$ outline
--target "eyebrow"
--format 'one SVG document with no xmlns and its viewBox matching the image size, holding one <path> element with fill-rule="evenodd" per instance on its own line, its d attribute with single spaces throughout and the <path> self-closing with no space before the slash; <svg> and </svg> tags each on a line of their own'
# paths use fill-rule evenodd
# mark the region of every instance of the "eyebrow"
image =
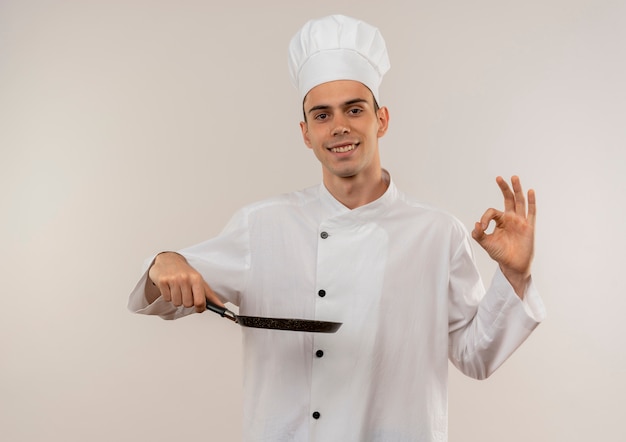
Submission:
<svg viewBox="0 0 626 442">
<path fill-rule="evenodd" d="M 343 103 L 342 104 L 343 107 L 350 106 L 354 104 L 361 103 L 367 103 L 367 100 L 362 98 L 356 98 L 347 101 Z M 315 111 L 320 110 L 326 110 L 331 108 L 331 106 L 322 104 L 323 105 L 318 105 L 314 106 L 307 111 L 307 115 Z"/>
</svg>

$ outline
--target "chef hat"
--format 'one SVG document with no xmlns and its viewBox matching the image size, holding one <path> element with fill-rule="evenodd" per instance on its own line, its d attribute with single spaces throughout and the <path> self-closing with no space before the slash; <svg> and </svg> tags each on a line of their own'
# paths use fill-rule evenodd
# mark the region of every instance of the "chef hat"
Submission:
<svg viewBox="0 0 626 442">
<path fill-rule="evenodd" d="M 333 15 L 322 18 L 310 20 L 293 37 L 289 46 L 288 58 L 291 81 L 299 91 L 302 101 L 311 89 L 320 84 L 336 80 L 355 80 L 361 82 L 371 90 L 378 102 L 378 89 L 384 75 L 390 67 L 385 43 L 378 29 L 360 20 L 341 15 Z"/>
</svg>

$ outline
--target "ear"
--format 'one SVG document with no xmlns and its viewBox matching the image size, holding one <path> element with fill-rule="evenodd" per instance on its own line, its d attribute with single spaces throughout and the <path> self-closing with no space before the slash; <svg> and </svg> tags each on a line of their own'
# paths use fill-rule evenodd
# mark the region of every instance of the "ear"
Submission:
<svg viewBox="0 0 626 442">
<path fill-rule="evenodd" d="M 308 125 L 306 122 L 302 121 L 300 123 L 300 127 L 304 143 L 308 148 L 312 148 L 311 142 L 308 133 Z"/>
<path fill-rule="evenodd" d="M 383 136 L 386 132 L 388 128 L 389 122 L 389 112 L 387 107 L 383 106 L 378 109 L 377 114 L 378 122 L 379 126 L 377 134 L 379 138 Z"/>
</svg>

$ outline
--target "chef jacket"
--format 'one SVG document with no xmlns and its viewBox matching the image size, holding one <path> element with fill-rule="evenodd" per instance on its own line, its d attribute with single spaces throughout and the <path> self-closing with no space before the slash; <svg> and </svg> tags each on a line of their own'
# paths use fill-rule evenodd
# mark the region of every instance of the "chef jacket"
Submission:
<svg viewBox="0 0 626 442">
<path fill-rule="evenodd" d="M 180 251 L 223 300 L 238 306 L 240 315 L 304 318 L 344 323 L 334 335 L 247 328 L 242 326 L 244 391 L 243 437 L 245 441 L 290 442 L 426 442 L 447 440 L 447 358 L 466 375 L 480 379 L 491 375 L 525 339 L 544 317 L 544 306 L 531 281 L 522 302 L 499 270 L 486 293 L 474 261 L 468 233 L 458 220 L 445 212 L 407 198 L 391 181 L 386 192 L 377 200 L 351 211 L 339 202 L 321 185 L 256 203 L 239 210 L 219 236 Z M 147 271 L 130 296 L 129 307 L 132 311 L 174 319 L 192 313 L 194 308 L 176 307 L 160 298 L 148 306 L 144 293 Z"/>
</svg>

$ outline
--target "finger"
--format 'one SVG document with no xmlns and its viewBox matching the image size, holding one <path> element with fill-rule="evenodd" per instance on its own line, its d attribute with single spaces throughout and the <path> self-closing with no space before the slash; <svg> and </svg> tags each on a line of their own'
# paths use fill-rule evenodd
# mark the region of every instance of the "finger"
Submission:
<svg viewBox="0 0 626 442">
<path fill-rule="evenodd" d="M 193 305 L 195 306 L 196 312 L 201 313 L 206 309 L 206 295 L 205 295 L 207 288 L 210 289 L 204 280 L 200 278 L 197 282 L 194 283 L 192 287 L 193 295 Z"/>
<path fill-rule="evenodd" d="M 493 208 L 488 208 L 482 216 L 480 220 L 480 225 L 483 232 L 486 231 L 489 225 L 492 220 L 496 222 L 496 225 L 498 225 L 504 213 L 500 211 Z"/>
<path fill-rule="evenodd" d="M 527 219 L 530 224 L 530 225 L 534 226 L 535 225 L 536 215 L 536 198 L 535 191 L 531 188 L 528 192 L 528 215 Z"/>
<path fill-rule="evenodd" d="M 473 230 L 471 234 L 474 240 L 475 239 L 479 243 L 486 237 L 485 232 L 480 222 L 476 222 Z"/>
<path fill-rule="evenodd" d="M 505 211 L 515 211 L 515 196 L 508 185 L 506 181 L 500 176 L 496 177 L 496 181 L 503 195 L 504 199 L 504 207 Z"/>
<path fill-rule="evenodd" d="M 204 297 L 202 301 L 205 304 L 207 299 L 214 304 L 220 306 L 220 307 L 224 307 L 224 305 L 220 298 L 217 295 L 205 281 L 204 284 Z"/>
<path fill-rule="evenodd" d="M 193 284 L 192 288 L 193 298 L 193 304 L 195 307 L 197 312 L 199 313 L 203 312 L 206 308 L 206 301 L 209 300 L 214 304 L 223 307 L 223 303 L 210 287 L 204 280 L 200 278 L 197 282 Z"/>
<path fill-rule="evenodd" d="M 166 302 L 170 302 L 171 300 L 171 292 L 168 284 L 159 284 L 156 286 L 160 289 L 161 295 Z"/>
<path fill-rule="evenodd" d="M 511 181 L 515 198 L 515 211 L 519 216 L 526 217 L 526 202 L 524 193 L 521 184 L 521 182 L 518 176 L 512 176 Z"/>
<path fill-rule="evenodd" d="M 172 304 L 178 307 L 178 306 L 182 305 L 182 296 L 180 286 L 179 284 L 172 284 L 174 285 L 170 285 L 171 300 Z"/>
<path fill-rule="evenodd" d="M 182 304 L 186 307 L 192 307 L 194 304 L 194 297 L 192 292 L 192 288 L 191 286 L 187 284 L 183 284 L 181 287 L 181 296 Z"/>
</svg>

